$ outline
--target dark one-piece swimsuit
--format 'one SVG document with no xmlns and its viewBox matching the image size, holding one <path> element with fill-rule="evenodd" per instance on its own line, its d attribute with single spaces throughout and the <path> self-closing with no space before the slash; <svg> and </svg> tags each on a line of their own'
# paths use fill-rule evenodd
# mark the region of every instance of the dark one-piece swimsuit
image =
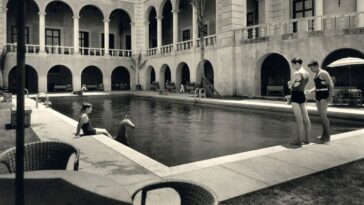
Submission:
<svg viewBox="0 0 364 205">
<path fill-rule="evenodd" d="M 319 78 L 319 74 L 315 79 L 314 77 L 315 88 L 316 86 L 316 92 L 315 90 L 316 95 L 315 96 L 317 101 L 319 101 L 323 99 L 327 99 L 329 96 L 329 89 L 327 83 L 325 84 L 321 83 L 323 82 L 327 82 L 324 80 Z"/>
<path fill-rule="evenodd" d="M 291 102 L 292 102 L 296 103 L 301 104 L 306 102 L 305 94 L 304 93 L 304 89 L 306 85 L 308 82 L 308 77 L 304 78 L 304 77 L 300 72 L 301 78 L 301 80 L 296 80 L 294 81 L 292 86 L 291 97 Z M 293 86 L 295 82 L 299 82 L 300 84 L 298 86 L 294 87 Z"/>
<path fill-rule="evenodd" d="M 82 128 L 84 135 L 95 135 L 96 133 L 95 127 L 94 129 L 89 119 L 88 122 L 83 124 L 82 127 Z"/>
</svg>

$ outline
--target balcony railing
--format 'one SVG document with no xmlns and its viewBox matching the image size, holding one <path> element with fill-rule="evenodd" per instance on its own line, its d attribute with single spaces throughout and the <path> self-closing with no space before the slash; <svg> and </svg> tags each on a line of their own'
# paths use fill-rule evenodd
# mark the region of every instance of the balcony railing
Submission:
<svg viewBox="0 0 364 205">
<path fill-rule="evenodd" d="M 157 48 L 149 48 L 151 49 L 147 49 L 147 56 L 153 56 L 157 54 Z"/>
<path fill-rule="evenodd" d="M 92 48 L 84 47 L 80 47 L 80 53 L 81 55 L 92 56 L 104 56 L 105 53 L 103 48 Z"/>
<path fill-rule="evenodd" d="M 331 31 L 327 33 L 334 34 L 340 30 L 344 30 L 351 29 L 360 28 L 359 19 L 364 17 L 364 12 L 360 13 L 353 13 L 342 15 L 330 15 L 309 17 L 305 18 L 291 19 L 287 21 L 277 23 L 261 24 L 247 27 L 242 30 L 242 40 L 250 40 L 275 36 L 279 36 L 281 35 L 285 36 L 300 33 L 317 33 Z"/>
<path fill-rule="evenodd" d="M 193 42 L 192 40 L 187 40 L 189 41 L 185 41 L 177 43 L 177 51 L 188 50 L 192 48 Z"/>
<path fill-rule="evenodd" d="M 119 49 L 109 49 L 109 52 L 110 56 L 117 57 L 130 57 L 132 56 L 132 52 L 131 50 Z"/>
<path fill-rule="evenodd" d="M 215 45 L 217 41 L 217 36 L 215 35 L 212 35 L 204 37 L 204 43 L 205 47 L 209 47 Z M 197 47 L 200 47 L 200 39 L 197 39 Z"/>
<path fill-rule="evenodd" d="M 67 55 L 73 55 L 74 51 L 74 48 L 73 47 L 65 46 L 60 46 L 46 45 L 45 48 L 46 53 L 50 54 Z"/>
<path fill-rule="evenodd" d="M 169 45 L 162 46 L 160 49 L 161 54 L 165 54 L 170 53 L 173 51 L 173 44 L 169 44 Z"/>
</svg>

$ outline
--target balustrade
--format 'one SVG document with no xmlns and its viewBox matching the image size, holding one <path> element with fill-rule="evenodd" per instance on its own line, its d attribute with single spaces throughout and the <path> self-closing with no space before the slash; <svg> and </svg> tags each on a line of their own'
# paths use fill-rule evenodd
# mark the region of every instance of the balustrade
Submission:
<svg viewBox="0 0 364 205">
<path fill-rule="evenodd" d="M 187 40 L 189 41 L 185 41 L 177 43 L 177 51 L 186 50 L 188 50 L 192 48 L 192 45 L 193 41 L 191 40 Z"/>
</svg>

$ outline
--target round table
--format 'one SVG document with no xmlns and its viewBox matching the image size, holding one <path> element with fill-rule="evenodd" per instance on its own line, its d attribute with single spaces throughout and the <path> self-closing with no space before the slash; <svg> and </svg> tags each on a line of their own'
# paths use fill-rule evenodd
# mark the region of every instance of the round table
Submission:
<svg viewBox="0 0 364 205">
<path fill-rule="evenodd" d="M 79 171 L 51 170 L 44 171 L 37 171 L 25 172 L 24 177 L 24 199 L 26 205 L 79 205 L 100 204 L 115 205 L 132 204 L 130 194 L 124 187 L 113 180 L 100 175 Z M 15 204 L 15 174 L 7 174 L 5 175 L 0 175 L 0 204 Z"/>
</svg>

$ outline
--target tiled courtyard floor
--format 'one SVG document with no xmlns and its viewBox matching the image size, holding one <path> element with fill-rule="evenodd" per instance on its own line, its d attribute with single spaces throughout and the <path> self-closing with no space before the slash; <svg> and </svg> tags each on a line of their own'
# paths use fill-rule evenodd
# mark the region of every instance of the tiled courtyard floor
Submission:
<svg viewBox="0 0 364 205">
<path fill-rule="evenodd" d="M 364 130 L 360 130 L 333 136 L 331 142 L 324 144 L 314 144 L 306 145 L 301 148 L 278 146 L 232 155 L 217 158 L 173 167 L 168 167 L 147 157 L 104 136 L 83 137 L 75 139 L 74 135 L 77 122 L 48 108 L 34 108 L 34 102 L 28 99 L 26 104 L 33 107 L 32 120 L 32 128 L 41 140 L 60 140 L 68 142 L 81 149 L 80 170 L 95 173 L 109 177 L 126 186 L 130 193 L 143 184 L 164 179 L 180 179 L 198 182 L 210 188 L 217 194 L 219 201 L 222 201 L 284 182 L 344 164 L 364 158 Z M 249 107 L 279 110 L 288 110 L 291 106 L 280 103 L 251 100 L 231 100 L 197 99 L 201 103 L 211 103 L 216 105 Z M 340 115 L 353 118 L 364 119 L 364 112 L 360 110 L 330 108 L 330 116 Z M 195 102 L 195 98 L 188 98 L 184 95 L 173 94 L 161 97 L 171 100 Z M 157 93 L 145 92 L 139 92 L 134 94 L 143 97 L 160 97 Z M 316 108 L 309 106 L 310 112 L 314 112 Z"/>
</svg>

